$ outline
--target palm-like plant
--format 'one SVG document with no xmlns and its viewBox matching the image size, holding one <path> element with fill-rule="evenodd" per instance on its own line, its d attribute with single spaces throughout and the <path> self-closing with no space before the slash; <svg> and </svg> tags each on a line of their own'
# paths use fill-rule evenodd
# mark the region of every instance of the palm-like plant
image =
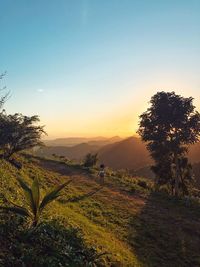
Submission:
<svg viewBox="0 0 200 267">
<path fill-rule="evenodd" d="M 39 183 L 37 177 L 35 177 L 33 181 L 32 186 L 30 187 L 20 178 L 18 178 L 20 185 L 24 192 L 26 201 L 28 206 L 27 208 L 22 206 L 16 205 L 15 203 L 11 202 L 13 206 L 11 207 L 0 207 L 0 209 L 13 212 L 20 215 L 24 217 L 28 217 L 30 218 L 32 222 L 31 226 L 35 228 L 38 224 L 41 214 L 46 206 L 51 202 L 56 199 L 60 196 L 60 191 L 72 181 L 70 180 L 56 187 L 48 193 L 46 194 L 42 200 L 40 200 L 40 190 Z"/>
</svg>

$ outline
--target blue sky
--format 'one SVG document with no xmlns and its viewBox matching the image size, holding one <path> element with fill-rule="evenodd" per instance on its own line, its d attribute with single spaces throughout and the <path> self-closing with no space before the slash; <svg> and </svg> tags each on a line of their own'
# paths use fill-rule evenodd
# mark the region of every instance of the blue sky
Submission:
<svg viewBox="0 0 200 267">
<path fill-rule="evenodd" d="M 7 71 L 7 75 L 2 82 L 11 91 L 12 96 L 5 106 L 9 113 L 20 112 L 27 115 L 38 114 L 45 125 L 50 138 L 62 136 L 81 135 L 86 136 L 105 135 L 109 136 L 116 135 L 127 136 L 133 134 L 137 128 L 138 115 L 145 110 L 150 97 L 159 90 L 174 91 L 185 96 L 194 96 L 196 105 L 200 108 L 199 102 L 200 92 L 200 1 L 196 0 L 122 0 L 42 0 L 38 1 L 24 0 L 0 0 L 0 24 L 1 28 L 0 57 L 1 61 L 0 72 Z"/>
</svg>

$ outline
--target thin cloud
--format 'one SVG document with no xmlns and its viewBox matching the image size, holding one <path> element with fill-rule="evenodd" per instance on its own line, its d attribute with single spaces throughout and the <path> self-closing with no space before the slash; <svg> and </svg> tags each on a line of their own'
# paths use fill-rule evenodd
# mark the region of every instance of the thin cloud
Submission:
<svg viewBox="0 0 200 267">
<path fill-rule="evenodd" d="M 38 93 L 43 93 L 44 91 L 45 90 L 40 88 L 38 89 L 37 90 Z"/>
</svg>

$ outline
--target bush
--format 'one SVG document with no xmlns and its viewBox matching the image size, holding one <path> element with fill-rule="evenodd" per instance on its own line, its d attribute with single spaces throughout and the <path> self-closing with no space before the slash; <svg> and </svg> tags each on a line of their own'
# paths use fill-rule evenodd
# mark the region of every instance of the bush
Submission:
<svg viewBox="0 0 200 267">
<path fill-rule="evenodd" d="M 97 154 L 93 154 L 89 153 L 85 156 L 84 162 L 83 163 L 84 167 L 92 167 L 96 165 L 98 160 Z"/>
<path fill-rule="evenodd" d="M 49 266 L 53 267 L 62 266 L 72 266 L 76 267 L 83 266 L 102 266 L 101 261 L 101 255 L 98 254 L 95 249 L 87 247 L 83 238 L 78 229 L 71 228 L 67 228 L 55 221 L 48 223 L 42 223 L 33 231 L 28 231 L 23 229 L 23 221 L 21 217 L 11 215 L 13 216 L 6 217 L 7 223 L 4 219 L 0 218 L 0 240 L 4 247 L 0 255 L 0 266 L 33 266 L 42 267 Z"/>
<path fill-rule="evenodd" d="M 116 174 L 117 176 L 118 177 L 123 179 L 124 178 L 128 178 L 126 177 L 130 178 L 130 176 L 129 171 L 125 169 L 120 169 L 122 170 L 118 170 Z"/>
</svg>

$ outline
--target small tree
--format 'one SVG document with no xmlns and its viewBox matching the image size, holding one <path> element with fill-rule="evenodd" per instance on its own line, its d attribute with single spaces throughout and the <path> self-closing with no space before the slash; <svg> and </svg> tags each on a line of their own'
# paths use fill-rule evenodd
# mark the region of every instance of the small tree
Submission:
<svg viewBox="0 0 200 267">
<path fill-rule="evenodd" d="M 199 141 L 200 133 L 200 114 L 195 109 L 192 97 L 186 98 L 177 95 L 173 92 L 169 93 L 165 92 L 159 92 L 152 97 L 150 102 L 151 106 L 140 117 L 140 123 L 138 132 L 142 138 L 143 141 L 147 142 L 147 147 L 156 164 L 152 168 L 156 175 L 156 181 L 158 185 L 167 184 L 171 187 L 173 194 L 178 195 L 181 188 L 183 193 L 187 192 L 186 188 L 191 177 L 189 179 L 189 169 L 191 169 L 186 156 L 189 144 L 193 144 Z M 188 169 L 187 176 L 182 174 L 187 171 Z"/>
<path fill-rule="evenodd" d="M 17 113 L 13 115 L 8 115 L 3 111 L 0 115 L 0 147 L 3 151 L 3 155 L 5 158 L 9 158 L 15 153 L 27 149 L 37 146 L 44 145 L 41 141 L 41 135 L 45 133 L 43 126 L 39 126 L 35 125 L 39 120 L 38 116 L 33 116 L 29 117 Z"/>
<path fill-rule="evenodd" d="M 96 154 L 93 154 L 89 153 L 85 156 L 83 164 L 85 167 L 92 167 L 96 165 L 98 160 L 98 156 L 97 152 Z"/>
</svg>

